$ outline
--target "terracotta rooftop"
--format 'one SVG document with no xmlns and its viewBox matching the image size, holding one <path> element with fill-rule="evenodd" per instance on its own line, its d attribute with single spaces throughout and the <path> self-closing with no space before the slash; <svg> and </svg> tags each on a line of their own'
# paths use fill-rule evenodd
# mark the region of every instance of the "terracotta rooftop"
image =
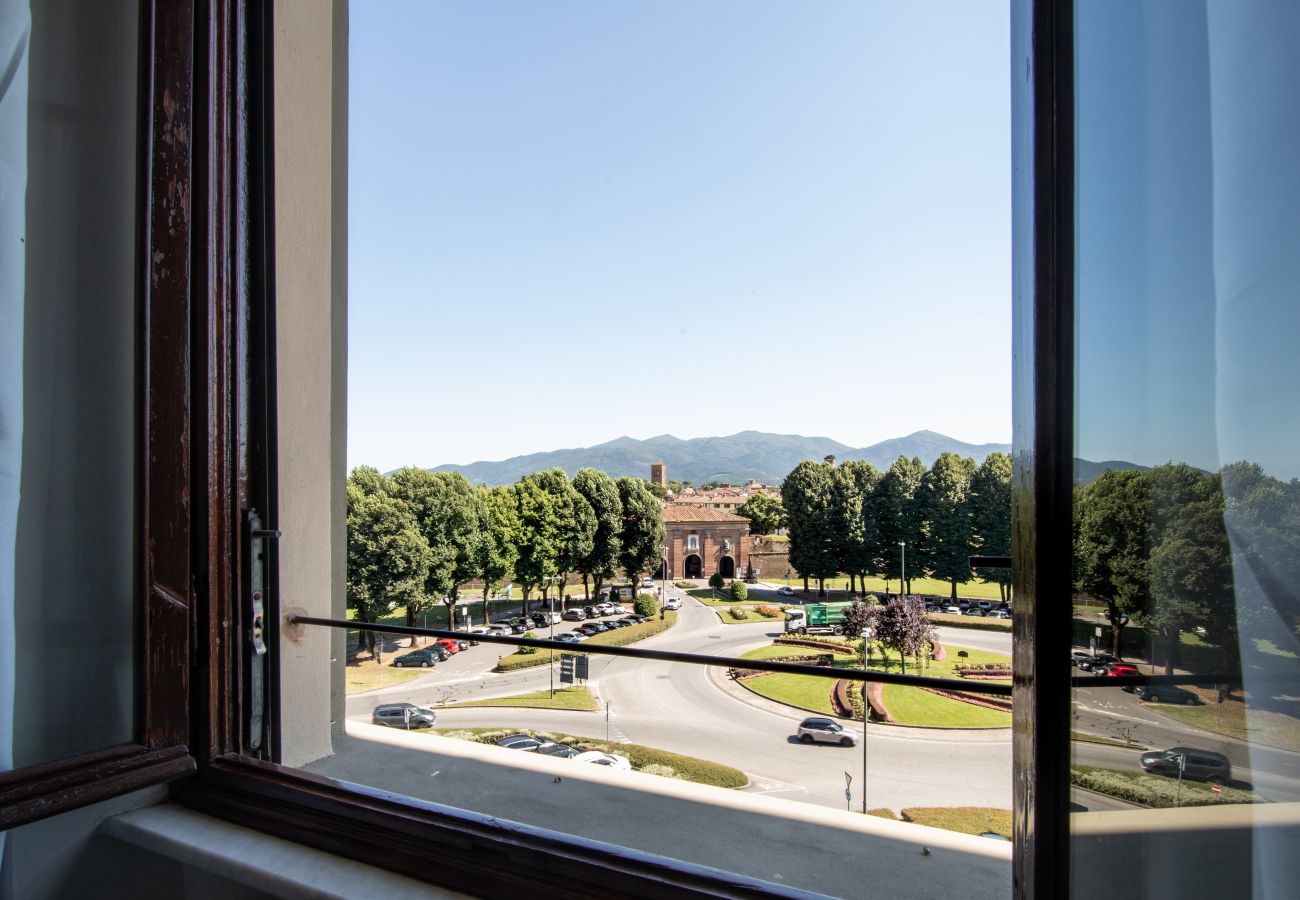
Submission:
<svg viewBox="0 0 1300 900">
<path fill-rule="evenodd" d="M 663 510 L 663 519 L 665 523 L 678 522 L 734 522 L 748 524 L 749 520 L 741 516 L 715 509 L 697 507 L 693 504 L 668 503 Z"/>
</svg>

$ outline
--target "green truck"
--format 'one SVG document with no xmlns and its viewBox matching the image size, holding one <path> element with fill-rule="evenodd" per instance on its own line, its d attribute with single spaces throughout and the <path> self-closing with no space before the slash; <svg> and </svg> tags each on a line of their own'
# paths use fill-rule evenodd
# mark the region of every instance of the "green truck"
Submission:
<svg viewBox="0 0 1300 900">
<path fill-rule="evenodd" d="M 807 634 L 830 633 L 840 635 L 844 634 L 845 613 L 853 604 L 849 602 L 810 604 L 800 607 L 786 608 L 785 633 Z"/>
</svg>

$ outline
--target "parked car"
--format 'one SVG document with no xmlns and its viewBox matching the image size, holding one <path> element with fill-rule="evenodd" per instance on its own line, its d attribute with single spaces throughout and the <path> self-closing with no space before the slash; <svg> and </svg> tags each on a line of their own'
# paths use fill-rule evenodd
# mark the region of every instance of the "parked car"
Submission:
<svg viewBox="0 0 1300 900">
<path fill-rule="evenodd" d="M 511 636 L 514 632 L 510 625 L 500 623 L 495 623 L 487 627 L 486 633 L 499 636 Z"/>
<path fill-rule="evenodd" d="M 396 667 L 432 667 L 444 658 L 432 647 L 418 649 L 405 654 L 394 659 L 392 665 Z"/>
<path fill-rule="evenodd" d="M 957 605 L 962 611 L 964 613 L 972 608 L 972 603 L 968 600 L 962 599 L 957 601 Z"/>
<path fill-rule="evenodd" d="M 579 639 L 576 637 L 574 632 L 565 632 L 555 636 L 554 640 L 569 643 L 576 643 Z"/>
<path fill-rule="evenodd" d="M 595 634 L 599 633 L 595 623 L 588 622 L 574 627 L 574 632 L 589 637 Z"/>
<path fill-rule="evenodd" d="M 680 597 L 670 597 L 665 602 L 664 609 L 669 610 L 677 610 L 681 608 L 682 604 Z"/>
<path fill-rule="evenodd" d="M 986 610 L 978 606 L 973 606 L 966 610 L 964 614 L 971 617 L 985 617 L 987 614 Z"/>
<path fill-rule="evenodd" d="M 1001 619 L 1011 619 L 1012 615 L 1007 609 L 998 609 L 987 614 L 987 617 Z"/>
<path fill-rule="evenodd" d="M 782 585 L 777 591 L 778 594 L 782 596 L 793 596 L 795 592 L 791 586 L 787 585 Z"/>
<path fill-rule="evenodd" d="M 601 623 L 605 624 L 607 628 L 613 629 L 626 627 L 631 624 L 623 620 L 616 619 Z"/>
<path fill-rule="evenodd" d="M 540 613 L 532 613 L 528 618 L 533 626 L 540 628 L 547 626 L 549 622 L 544 614 Z"/>
<path fill-rule="evenodd" d="M 1079 668 L 1085 671 L 1092 671 L 1100 667 L 1104 667 L 1120 661 L 1115 657 L 1108 654 L 1096 654 L 1081 657 L 1077 664 Z"/>
<path fill-rule="evenodd" d="M 498 739 L 495 743 L 508 749 L 522 750 L 528 752 L 540 752 L 545 753 L 547 748 L 558 746 L 555 742 L 537 738 L 523 734 L 515 734 Z"/>
<path fill-rule="evenodd" d="M 987 600 L 981 600 L 976 604 L 980 609 L 985 611 L 989 611 L 993 609 L 994 605 L 991 601 Z"/>
<path fill-rule="evenodd" d="M 846 747 L 855 745 L 857 741 L 857 734 L 845 728 L 831 719 L 818 717 L 811 717 L 803 720 L 798 727 L 796 734 L 802 743 L 809 744 L 817 742 L 837 744 Z"/>
<path fill-rule="evenodd" d="M 647 577 L 642 579 L 640 587 L 647 589 L 654 589 L 656 586 L 654 581 L 651 577 Z"/>
<path fill-rule="evenodd" d="M 572 621 L 582 621 L 587 618 L 586 614 L 583 609 L 577 608 L 565 610 L 562 616 L 563 620 Z"/>
<path fill-rule="evenodd" d="M 599 615 L 604 616 L 611 614 L 616 608 L 614 604 L 607 602 L 604 602 L 597 604 L 596 609 Z"/>
<path fill-rule="evenodd" d="M 478 635 L 488 633 L 488 629 L 487 626 L 471 626 L 462 630 L 471 635 Z M 468 641 L 470 645 L 474 646 L 478 645 L 478 641 L 471 637 Z"/>
<path fill-rule="evenodd" d="M 625 616 L 621 619 L 631 624 L 640 624 L 646 621 L 645 617 L 635 614 L 630 614 Z"/>
<path fill-rule="evenodd" d="M 538 749 L 539 754 L 560 758 L 572 758 L 577 756 L 582 752 L 566 744 L 560 743 L 553 743 L 548 746 L 544 746 Z"/>
<path fill-rule="evenodd" d="M 632 766 L 626 757 L 618 754 L 612 754 L 599 751 L 586 751 L 573 756 L 572 761 L 577 762 L 585 762 L 605 766 L 619 770 L 631 770 Z"/>
<path fill-rule="evenodd" d="M 951 602 L 945 603 L 942 608 L 942 612 L 946 614 L 959 615 L 964 614 L 960 606 Z"/>
<path fill-rule="evenodd" d="M 587 640 L 588 636 L 580 631 L 575 630 L 570 632 L 566 632 L 565 634 L 571 636 L 574 642 L 581 642 Z"/>
<path fill-rule="evenodd" d="M 1095 676 L 1102 677 L 1116 677 L 1139 674 L 1138 669 L 1134 665 L 1116 662 L 1100 668 L 1095 666 L 1092 671 Z"/>
<path fill-rule="evenodd" d="M 583 607 L 583 610 L 587 618 L 591 619 L 599 617 L 600 613 L 595 605 L 588 605 Z"/>
<path fill-rule="evenodd" d="M 1174 685 L 1141 685 L 1134 690 L 1138 700 L 1155 703 L 1164 702 L 1188 705 L 1198 705 L 1201 701 L 1197 694 Z"/>
<path fill-rule="evenodd" d="M 1183 767 L 1182 776 L 1191 779 L 1208 781 L 1217 784 L 1223 784 L 1231 780 L 1231 764 L 1225 755 L 1216 752 L 1185 747 L 1176 747 L 1161 751 L 1151 751 L 1141 754 L 1140 763 L 1144 771 L 1178 778 L 1181 765 Z"/>
<path fill-rule="evenodd" d="M 610 630 L 609 626 L 605 623 L 599 622 L 593 622 L 588 625 L 595 633 L 603 633 Z"/>
<path fill-rule="evenodd" d="M 374 724 L 407 729 L 431 727 L 435 724 L 436 716 L 432 710 L 422 708 L 410 703 L 382 704 L 375 707 L 372 714 L 372 720 Z"/>
<path fill-rule="evenodd" d="M 461 642 L 450 638 L 438 638 L 435 642 L 436 645 L 445 648 L 449 654 L 454 654 L 458 652 L 462 649 Z"/>
</svg>

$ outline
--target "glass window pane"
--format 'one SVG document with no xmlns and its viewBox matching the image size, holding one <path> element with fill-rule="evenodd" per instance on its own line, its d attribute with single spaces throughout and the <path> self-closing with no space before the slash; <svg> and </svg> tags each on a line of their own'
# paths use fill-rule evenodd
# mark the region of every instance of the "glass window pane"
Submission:
<svg viewBox="0 0 1300 900">
<path fill-rule="evenodd" d="M 1300 64 L 1294 52 L 1300 15 L 1290 3 L 1117 2 L 1077 4 L 1077 427 L 1075 672 L 1091 681 L 1074 689 L 1074 778 L 1083 812 L 1073 816 L 1076 894 L 1110 890 L 1116 872 L 1124 872 L 1126 896 L 1271 896 L 1287 892 L 1287 861 L 1272 848 L 1286 828 L 1265 827 L 1250 817 L 1249 803 L 1300 801 L 1300 639 L 1300 356 L 1293 347 L 1300 330 L 1300 175 L 1292 150 L 1300 132 L 1300 111 L 1293 100 Z M 1132 672 L 1187 679 L 1181 684 L 1114 687 L 1110 678 Z"/>
</svg>

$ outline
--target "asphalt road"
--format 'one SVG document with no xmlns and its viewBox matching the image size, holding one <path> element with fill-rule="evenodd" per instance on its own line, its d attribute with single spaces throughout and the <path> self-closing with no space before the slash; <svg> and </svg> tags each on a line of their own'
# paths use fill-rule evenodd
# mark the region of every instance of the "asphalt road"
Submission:
<svg viewBox="0 0 1300 900">
<path fill-rule="evenodd" d="M 439 709 L 439 726 L 497 725 L 561 730 L 589 736 L 609 739 L 644 744 L 729 764 L 747 772 L 753 784 L 750 790 L 841 809 L 845 806 L 846 773 L 851 777 L 852 806 L 861 807 L 862 747 L 803 746 L 793 739 L 794 728 L 804 713 L 757 698 L 708 667 L 591 656 L 591 686 L 603 703 L 597 713 L 503 708 Z M 1009 807 L 1011 803 L 1011 750 L 1008 730 L 954 732 L 869 725 L 866 751 L 869 806 L 970 805 Z M 1236 778 L 1273 800 L 1300 800 L 1300 755 L 1208 734 L 1159 715 L 1119 689 L 1081 688 L 1075 692 L 1074 730 L 1112 737 L 1128 732 L 1136 742 L 1153 748 L 1186 745 L 1224 752 L 1232 762 Z M 507 696 L 547 688 L 559 668 L 539 667 L 506 674 L 491 673 L 502 649 L 481 643 L 439 665 L 429 676 L 378 692 L 348 696 L 347 716 L 365 722 L 376 704 L 403 700 L 426 706 L 466 699 Z M 714 655 L 732 655 L 769 642 L 782 631 L 778 622 L 722 624 L 714 610 L 686 597 L 676 627 L 637 646 Z M 946 644 L 1009 654 L 1011 634 L 940 626 L 937 635 Z M 1137 751 L 1076 741 L 1073 759 L 1081 764 L 1138 770 Z M 1116 802 L 1079 792 L 1075 802 L 1088 809 L 1117 808 Z M 570 622 L 554 628 L 568 631 Z"/>
</svg>

